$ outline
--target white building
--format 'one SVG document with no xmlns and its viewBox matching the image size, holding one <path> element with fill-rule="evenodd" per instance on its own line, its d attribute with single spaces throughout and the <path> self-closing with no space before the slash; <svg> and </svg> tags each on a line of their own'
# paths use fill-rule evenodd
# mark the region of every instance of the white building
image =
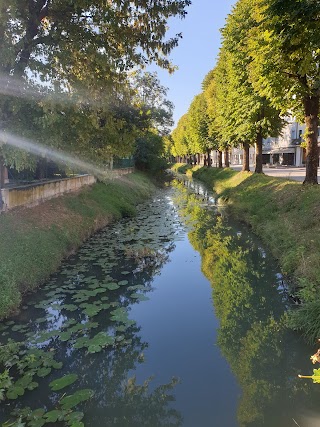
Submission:
<svg viewBox="0 0 320 427">
<path fill-rule="evenodd" d="M 263 140 L 263 163 L 271 165 L 303 166 L 305 165 L 306 155 L 306 150 L 300 145 L 303 141 L 303 136 L 305 129 L 305 125 L 300 124 L 293 118 L 286 118 L 287 123 L 283 129 L 282 134 L 278 137 L 269 137 Z M 243 154 L 241 148 L 236 148 L 231 150 L 231 165 L 243 165 Z M 250 164 L 254 163 L 255 154 L 253 146 L 250 149 Z M 320 128 L 318 131 L 318 141 L 320 144 Z"/>
</svg>

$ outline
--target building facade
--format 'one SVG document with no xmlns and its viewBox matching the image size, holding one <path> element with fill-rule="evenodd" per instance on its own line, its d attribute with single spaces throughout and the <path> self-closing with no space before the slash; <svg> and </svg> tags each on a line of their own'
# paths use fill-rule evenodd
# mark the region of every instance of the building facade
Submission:
<svg viewBox="0 0 320 427">
<path fill-rule="evenodd" d="M 294 166 L 301 167 L 305 166 L 306 158 L 306 151 L 303 145 L 303 135 L 305 131 L 305 125 L 300 124 L 293 118 L 286 118 L 287 123 L 283 129 L 281 135 L 278 137 L 269 137 L 263 140 L 263 162 L 265 165 L 276 166 L 280 165 L 287 166 Z M 231 150 L 231 165 L 243 165 L 243 154 L 241 148 L 235 148 Z M 250 164 L 254 163 L 255 154 L 253 146 L 250 149 Z M 320 146 L 320 128 L 318 131 L 318 141 Z"/>
</svg>

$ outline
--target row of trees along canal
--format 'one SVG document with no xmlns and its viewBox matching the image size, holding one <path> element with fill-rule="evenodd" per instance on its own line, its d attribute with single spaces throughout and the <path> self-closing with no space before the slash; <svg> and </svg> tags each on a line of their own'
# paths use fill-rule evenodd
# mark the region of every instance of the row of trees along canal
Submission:
<svg viewBox="0 0 320 427">
<path fill-rule="evenodd" d="M 168 19 L 173 16 L 184 17 L 190 0 L 143 2 L 137 0 L 126 2 L 121 0 L 109 1 L 93 1 L 8 0 L 0 8 L 0 121 L 1 127 L 0 150 L 0 185 L 3 185 L 3 165 L 13 167 L 17 171 L 38 169 L 40 179 L 46 159 L 41 160 L 30 153 L 10 146 L 10 133 L 59 150 L 105 165 L 115 156 L 126 157 L 133 155 L 138 144 L 143 163 L 150 152 L 140 145 L 155 144 L 158 150 L 162 147 L 162 136 L 168 132 L 168 126 L 172 125 L 172 104 L 166 99 L 166 89 L 161 86 L 155 74 L 140 71 L 148 64 L 153 62 L 172 73 L 174 69 L 167 56 L 178 43 L 181 33 L 171 38 L 166 37 Z"/>
<path fill-rule="evenodd" d="M 233 8 L 222 31 L 222 45 L 215 68 L 208 73 L 202 84 L 203 91 L 194 98 L 187 113 L 180 120 L 172 134 L 171 154 L 176 157 L 207 153 L 205 164 L 210 165 L 210 150 L 218 150 L 220 154 L 219 164 L 222 168 L 222 151 L 226 151 L 226 166 L 229 166 L 228 151 L 231 147 L 242 146 L 244 151 L 244 161 L 243 170 L 249 171 L 249 146 L 254 144 L 256 149 L 256 163 L 255 172 L 262 173 L 262 142 L 264 137 L 279 135 L 284 124 L 283 118 L 290 114 L 295 116 L 306 124 L 305 141 L 307 154 L 305 184 L 317 184 L 317 170 L 319 157 L 318 142 L 318 121 L 320 90 L 320 3 L 315 0 L 290 1 L 282 0 L 239 0 Z"/>
</svg>

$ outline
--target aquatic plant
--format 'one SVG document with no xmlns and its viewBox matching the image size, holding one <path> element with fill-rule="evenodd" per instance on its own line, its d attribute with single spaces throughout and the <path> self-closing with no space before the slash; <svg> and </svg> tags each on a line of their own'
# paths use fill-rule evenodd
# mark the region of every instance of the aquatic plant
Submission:
<svg viewBox="0 0 320 427">
<path fill-rule="evenodd" d="M 304 379 L 312 379 L 313 381 L 313 383 L 317 383 L 320 384 L 320 369 L 313 369 L 313 375 L 298 375 L 299 378 Z M 311 360 L 313 364 L 320 363 L 320 348 L 315 354 L 310 357 L 310 361 Z"/>
</svg>

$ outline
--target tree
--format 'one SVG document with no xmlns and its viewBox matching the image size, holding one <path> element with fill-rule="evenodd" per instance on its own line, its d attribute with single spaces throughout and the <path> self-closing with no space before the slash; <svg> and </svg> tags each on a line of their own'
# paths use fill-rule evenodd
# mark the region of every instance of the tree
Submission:
<svg viewBox="0 0 320 427">
<path fill-rule="evenodd" d="M 149 132 L 137 138 L 136 144 L 136 148 L 134 156 L 135 164 L 138 169 L 151 172 L 156 172 L 160 170 L 165 169 L 167 165 L 166 161 L 164 157 L 164 143 L 163 139 L 160 135 L 155 132 L 149 131 Z"/>
<path fill-rule="evenodd" d="M 128 72 L 135 67 L 143 67 L 151 61 L 172 72 L 174 68 L 167 58 L 170 52 L 177 44 L 181 34 L 166 40 L 167 20 L 172 16 L 184 17 L 191 0 L 181 0 L 150 2 L 116 0 L 111 2 L 98 0 L 85 2 L 78 0 L 72 2 L 45 0 L 10 0 L 0 5 L 0 90 L 3 94 L 0 99 L 0 119 L 2 130 L 20 132 L 20 135 L 59 149 L 67 149 L 71 152 L 104 162 L 115 154 L 126 155 L 133 153 L 136 136 L 156 125 L 166 133 L 172 114 L 172 105 L 165 97 L 165 92 L 154 75 L 139 75 L 144 88 L 153 84 L 153 92 L 162 91 L 163 99 L 158 106 L 133 101 L 134 84 L 132 79 L 128 79 Z M 19 167 L 35 168 L 36 159 L 20 150 L 10 148 L 7 144 L 2 150 L 6 163 Z M 39 81 L 43 81 L 47 84 L 39 88 Z M 24 118 L 23 110 L 28 111 Z"/>
<path fill-rule="evenodd" d="M 224 120 L 228 122 L 229 138 L 237 143 L 242 143 L 245 149 L 244 157 L 248 158 L 248 142 L 254 142 L 256 150 L 256 160 L 255 173 L 262 173 L 262 146 L 263 138 L 270 136 L 278 136 L 283 125 L 283 121 L 280 117 L 280 110 L 272 105 L 270 101 L 256 90 L 252 83 L 250 73 L 250 65 L 252 61 L 248 44 L 249 42 L 249 33 L 255 24 L 254 14 L 251 0 L 240 0 L 233 9 L 227 20 L 226 24 L 222 31 L 223 39 L 223 47 L 220 53 L 220 63 L 224 69 L 224 75 L 220 82 L 220 86 L 227 81 L 228 83 L 226 100 L 224 100 L 225 108 Z"/>
<path fill-rule="evenodd" d="M 145 122 L 145 127 L 157 129 L 161 135 L 168 135 L 171 128 L 174 122 L 172 118 L 174 105 L 167 98 L 168 88 L 161 85 L 156 73 L 145 72 L 144 74 L 141 70 L 134 72 L 132 77 L 133 99 L 133 103 L 139 115 L 139 122 L 141 123 Z"/>
<path fill-rule="evenodd" d="M 25 76 L 28 68 L 32 73 L 38 73 L 44 79 L 70 79 L 85 75 L 88 68 L 95 68 L 95 75 L 89 74 L 93 83 L 106 75 L 138 66 L 144 66 L 151 61 L 155 61 L 158 65 L 171 71 L 173 70 L 167 56 L 178 43 L 181 33 L 165 41 L 167 19 L 172 16 L 185 17 L 186 7 L 191 4 L 190 0 L 181 0 L 149 2 L 116 0 L 112 1 L 93 0 L 84 2 L 80 0 L 71 1 L 59 0 L 8 0 L 0 5 L 0 37 L 2 41 L 0 51 L 0 69 L 7 74 L 13 74 L 18 77 Z"/>
<path fill-rule="evenodd" d="M 189 154 L 188 142 L 186 132 L 188 120 L 188 115 L 186 114 L 182 116 L 178 122 L 177 127 L 173 130 L 172 135 L 173 144 L 172 153 L 175 157 L 180 157 L 185 156 Z"/>
<path fill-rule="evenodd" d="M 221 129 L 219 125 L 219 105 L 217 95 L 217 88 L 216 67 L 205 76 L 205 77 L 202 83 L 202 86 L 207 105 L 208 129 L 208 135 L 210 139 L 211 143 L 211 150 L 215 150 L 218 151 L 218 164 L 219 168 L 222 168 L 222 154 L 220 142 L 221 134 Z"/>
<path fill-rule="evenodd" d="M 189 108 L 188 113 L 188 122 L 186 131 L 188 135 L 188 143 L 190 152 L 194 154 L 199 153 L 197 154 L 207 153 L 209 159 L 212 146 L 212 143 L 209 134 L 209 122 L 207 102 L 203 92 L 195 96 Z"/>
<path fill-rule="evenodd" d="M 320 3 L 316 0 L 293 0 L 289 2 L 285 0 L 254 0 L 254 16 L 256 23 L 250 31 L 250 54 L 252 61 L 250 68 L 255 88 L 261 95 L 266 97 L 285 114 L 289 110 L 298 117 L 304 117 L 306 128 L 305 138 L 307 147 L 306 172 L 304 184 L 317 184 L 317 172 L 319 157 L 317 136 L 318 132 L 318 125 L 320 90 Z"/>
</svg>

